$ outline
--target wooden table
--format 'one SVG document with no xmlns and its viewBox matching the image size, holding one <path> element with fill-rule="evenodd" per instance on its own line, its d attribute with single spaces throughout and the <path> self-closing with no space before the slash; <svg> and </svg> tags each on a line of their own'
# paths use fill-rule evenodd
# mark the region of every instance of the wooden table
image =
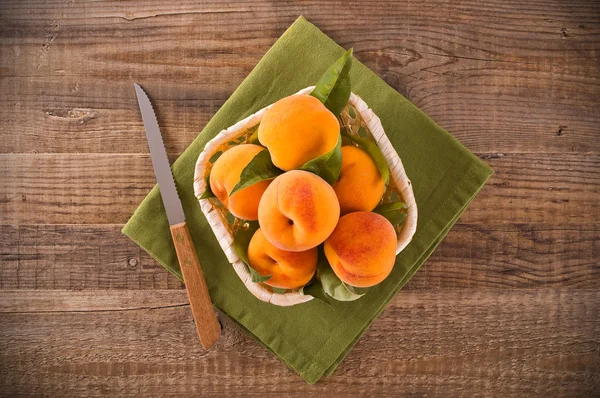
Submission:
<svg viewBox="0 0 600 398">
<path fill-rule="evenodd" d="M 30 1 L 1 2 L 0 20 L 0 395 L 95 395 L 312 396 L 458 395 L 471 396 L 598 396 L 600 388 L 600 3 L 592 0 L 340 2 L 314 1 L 191 2 L 143 1 Z M 493 167 L 496 173 L 428 262 L 369 329 L 334 375 L 308 386 L 273 355 L 230 322 L 224 321 L 224 334 L 215 349 L 205 353 L 199 346 L 183 285 L 119 231 L 155 181 L 132 84 L 142 82 L 156 104 L 168 151 L 173 160 L 181 153 L 285 29 L 302 14 L 362 61 Z"/>
</svg>

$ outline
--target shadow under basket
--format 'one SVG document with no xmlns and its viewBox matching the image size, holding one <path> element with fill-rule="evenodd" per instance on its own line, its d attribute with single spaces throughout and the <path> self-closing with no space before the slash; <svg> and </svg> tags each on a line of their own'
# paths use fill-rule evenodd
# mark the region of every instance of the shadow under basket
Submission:
<svg viewBox="0 0 600 398">
<path fill-rule="evenodd" d="M 216 198 L 200 199 L 206 188 L 207 177 L 217 154 L 237 145 L 246 143 L 261 121 L 270 105 L 221 132 L 206 144 L 196 163 L 194 179 L 194 191 L 203 212 L 229 262 L 233 265 L 234 270 L 251 293 L 259 299 L 280 306 L 289 306 L 309 301 L 314 297 L 302 294 L 298 289 L 277 294 L 270 286 L 253 282 L 247 266 L 238 256 L 233 245 L 233 237 L 236 230 L 247 226 L 247 222 L 233 217 L 220 203 Z M 403 250 L 411 240 L 416 230 L 417 220 L 417 208 L 411 183 L 406 174 L 400 158 L 385 133 L 380 120 L 361 98 L 352 92 L 347 105 L 341 116 L 344 126 L 349 134 L 370 134 L 386 158 L 390 172 L 390 181 L 381 203 L 387 203 L 400 200 L 407 204 L 405 223 L 395 228 L 398 240 L 396 254 Z M 304 88 L 295 94 L 310 94 L 315 86 Z"/>
</svg>

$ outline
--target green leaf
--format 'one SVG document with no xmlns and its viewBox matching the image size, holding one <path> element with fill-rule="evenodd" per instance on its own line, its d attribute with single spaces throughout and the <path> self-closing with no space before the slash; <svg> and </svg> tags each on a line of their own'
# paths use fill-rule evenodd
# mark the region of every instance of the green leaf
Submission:
<svg viewBox="0 0 600 398">
<path fill-rule="evenodd" d="M 206 176 L 205 181 L 205 189 L 204 193 L 200 196 L 200 199 L 206 199 L 216 197 L 212 190 L 210 186 L 210 172 L 209 175 Z"/>
<path fill-rule="evenodd" d="M 250 144 L 260 145 L 260 143 L 258 139 L 258 131 L 255 131 L 250 137 L 248 141 L 249 145 Z"/>
<path fill-rule="evenodd" d="M 211 187 L 207 187 L 207 188 L 204 193 L 200 196 L 200 199 L 207 199 L 215 197 L 215 196 L 212 192 L 210 188 Z"/>
<path fill-rule="evenodd" d="M 227 212 L 225 216 L 226 220 L 228 224 L 233 225 L 236 219 L 234 215 L 229 212 Z"/>
<path fill-rule="evenodd" d="M 247 253 L 249 244 L 252 237 L 256 231 L 256 229 L 244 228 L 239 228 L 234 235 L 233 246 L 234 244 L 234 249 L 239 258 L 246 264 L 249 265 L 248 255 Z"/>
<path fill-rule="evenodd" d="M 407 205 L 403 202 L 397 202 L 393 203 L 382 204 L 376 207 L 372 212 L 377 213 L 385 217 L 393 225 L 401 225 L 404 221 L 407 215 L 405 211 L 407 209 Z"/>
<path fill-rule="evenodd" d="M 240 136 L 231 141 L 227 142 L 227 145 L 232 146 L 234 146 L 242 144 L 246 139 L 245 135 L 241 135 L 243 136 Z"/>
<path fill-rule="evenodd" d="M 356 112 L 354 108 L 355 107 L 349 106 L 348 111 L 349 116 L 354 119 L 356 116 Z"/>
<path fill-rule="evenodd" d="M 253 236 L 257 229 L 250 227 L 248 228 L 241 228 L 237 230 L 234 236 L 234 248 L 239 258 L 246 264 L 251 275 L 252 281 L 256 283 L 265 282 L 270 279 L 272 275 L 264 276 L 259 273 L 254 269 L 250 266 L 247 253 L 249 244 Z"/>
<path fill-rule="evenodd" d="M 326 294 L 339 301 L 353 301 L 358 299 L 365 294 L 357 294 L 352 291 L 339 279 L 330 266 L 326 258 L 323 256 L 320 260 L 318 266 L 320 280 Z"/>
<path fill-rule="evenodd" d="M 248 141 L 249 144 L 253 144 L 260 145 L 260 143 L 258 139 L 258 128 L 260 124 L 259 124 L 252 128 L 254 130 Z"/>
<path fill-rule="evenodd" d="M 218 151 L 212 155 L 209 160 L 210 163 L 215 163 L 218 159 L 223 153 L 222 151 Z"/>
<path fill-rule="evenodd" d="M 261 181 L 273 179 L 282 174 L 281 170 L 274 166 L 271 160 L 270 154 L 267 150 L 263 150 L 254 157 L 242 171 L 239 182 L 237 183 L 229 194 L 230 197 L 238 191 Z"/>
<path fill-rule="evenodd" d="M 342 158 L 341 151 L 341 144 L 342 142 L 340 134 L 336 145 L 332 150 L 304 164 L 300 169 L 312 172 L 318 175 L 331 185 L 338 179 L 341 169 Z"/>
<path fill-rule="evenodd" d="M 251 274 L 251 278 L 252 282 L 256 283 L 260 283 L 268 281 L 272 276 L 273 275 L 264 276 L 257 271 L 255 269 L 248 265 L 248 268 Z"/>
<path fill-rule="evenodd" d="M 331 304 L 325 292 L 321 283 L 317 278 L 313 278 L 313 280 L 303 287 L 300 290 L 302 294 L 308 295 L 322 302 L 331 307 Z"/>
<path fill-rule="evenodd" d="M 349 71 L 351 67 L 352 53 L 353 49 L 350 49 L 332 65 L 328 69 L 319 80 L 310 95 L 314 96 L 322 102 L 334 115 L 339 116 L 349 100 L 351 89 L 351 84 L 349 75 Z"/>
<path fill-rule="evenodd" d="M 370 289 L 370 287 L 362 288 L 352 286 L 345 283 L 344 282 L 345 287 L 353 293 L 359 295 L 363 295 L 367 293 Z"/>
<path fill-rule="evenodd" d="M 350 135 L 344 132 L 344 137 L 348 138 L 357 144 L 369 154 L 374 161 L 386 185 L 389 183 L 389 169 L 387 161 L 380 149 L 374 141 L 367 137 L 359 137 L 355 135 Z"/>
<path fill-rule="evenodd" d="M 272 287 L 273 292 L 277 294 L 285 294 L 287 291 L 287 289 L 282 288 Z"/>
</svg>

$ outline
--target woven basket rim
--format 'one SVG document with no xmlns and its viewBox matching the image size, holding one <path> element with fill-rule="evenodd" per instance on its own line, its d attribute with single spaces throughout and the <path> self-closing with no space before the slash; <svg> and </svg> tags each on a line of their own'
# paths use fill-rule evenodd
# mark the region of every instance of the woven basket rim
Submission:
<svg viewBox="0 0 600 398">
<path fill-rule="evenodd" d="M 303 295 L 297 290 L 284 293 L 274 293 L 262 284 L 252 282 L 250 273 L 233 248 L 233 238 L 229 230 L 208 199 L 200 199 L 206 188 L 205 173 L 208 162 L 215 150 L 223 144 L 236 138 L 245 133 L 260 122 L 269 105 L 235 124 L 227 129 L 222 131 L 207 143 L 196 162 L 194 178 L 194 193 L 200 204 L 201 209 L 227 258 L 242 281 L 249 291 L 260 300 L 280 306 L 290 306 L 310 301 L 313 296 Z M 361 116 L 386 159 L 390 170 L 390 177 L 394 182 L 407 206 L 407 217 L 399 233 L 396 254 L 403 250 L 411 240 L 416 230 L 417 220 L 417 208 L 411 182 L 407 176 L 399 156 L 386 135 L 379 118 L 357 94 L 351 93 L 349 102 Z M 313 90 L 314 86 L 309 86 L 292 95 L 308 94 Z"/>
</svg>

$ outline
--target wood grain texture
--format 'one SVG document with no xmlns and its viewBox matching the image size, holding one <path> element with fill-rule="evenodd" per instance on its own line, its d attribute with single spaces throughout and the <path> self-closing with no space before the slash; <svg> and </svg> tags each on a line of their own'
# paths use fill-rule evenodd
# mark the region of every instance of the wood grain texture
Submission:
<svg viewBox="0 0 600 398">
<path fill-rule="evenodd" d="M 593 225 L 513 224 L 477 225 L 460 223 L 455 226 L 426 263 L 407 285 L 407 290 L 450 290 L 470 288 L 476 289 L 537 288 L 546 287 L 600 289 L 600 246 L 598 242 L 599 226 Z M 182 289 L 183 285 L 166 271 L 144 251 L 120 232 L 122 225 L 0 225 L 0 289 L 27 290 L 35 289 L 102 290 L 119 290 Z"/>
<path fill-rule="evenodd" d="M 156 182 L 149 155 L 143 154 L 126 155 L 118 154 L 0 154 L 0 171 L 3 175 L 3 184 L 0 188 L 0 224 L 81 224 L 125 223 L 138 205 Z M 493 153 L 480 156 L 494 168 L 495 173 L 471 206 L 474 210 L 465 215 L 460 221 L 470 223 L 492 222 L 497 223 L 570 223 L 593 224 L 600 220 L 600 208 L 597 204 L 597 199 L 600 194 L 600 153 L 574 154 L 501 154 Z"/>
<path fill-rule="evenodd" d="M 403 2 L 402 6 L 390 1 L 358 2 L 271 2 L 233 3 L 185 1 L 172 6 L 149 0 L 129 7 L 117 2 L 55 2 L 25 1 L 2 7 L 0 34 L 2 41 L 0 116 L 0 131 L 5 138 L 1 152 L 146 152 L 146 148 L 131 87 L 134 80 L 143 82 L 156 104 L 170 152 L 180 153 L 285 29 L 301 13 L 344 47 L 354 47 L 355 55 L 475 152 L 584 152 L 600 150 L 596 105 L 600 100 L 599 66 L 600 30 L 600 6 L 595 1 L 577 1 L 565 6 L 561 0 L 520 2 L 466 1 L 456 5 L 440 1 Z"/>
<path fill-rule="evenodd" d="M 292 396 L 596 396 L 600 395 L 600 206 L 600 3 L 592 0 L 422 1 L 208 1 L 184 0 L 173 3 L 156 1 L 5 0 L 0 2 L 0 396 L 48 395 L 53 396 L 113 395 Z M 183 285 L 119 231 L 155 181 L 131 83 L 142 82 L 154 101 L 171 162 L 182 152 L 296 16 L 303 15 L 377 73 L 494 168 L 495 174 L 433 255 L 370 328 L 334 374 L 311 387 L 226 318 L 223 336 L 210 353 L 195 344 L 195 329 Z"/>
<path fill-rule="evenodd" d="M 2 225 L 0 229 L 0 289 L 58 289 L 81 290 L 105 290 L 182 289 L 183 285 L 160 266 L 151 256 L 121 233 L 122 225 L 22 225 L 18 226 Z"/>
<path fill-rule="evenodd" d="M 221 332 L 221 328 L 217 320 L 216 313 L 210 298 L 206 282 L 190 232 L 186 223 L 184 222 L 178 224 L 169 226 L 177 255 L 178 260 L 183 277 L 197 331 L 201 344 L 204 349 L 208 349 L 218 341 Z"/>
<path fill-rule="evenodd" d="M 0 318 L 0 359 L 3 364 L 0 380 L 6 394 L 104 395 L 114 391 L 129 395 L 158 395 L 201 394 L 205 396 L 303 396 L 329 391 L 331 396 L 351 396 L 445 395 L 520 396 L 593 396 L 599 393 L 597 375 L 600 338 L 600 293 L 596 290 L 543 289 L 512 291 L 474 291 L 469 289 L 451 292 L 437 291 L 402 292 L 389 304 L 385 315 L 376 320 L 333 376 L 313 386 L 299 382 L 296 376 L 263 347 L 226 320 L 222 338 L 211 351 L 205 351 L 198 345 L 190 344 L 196 333 L 187 306 L 179 304 L 186 298 L 183 292 L 139 292 L 129 307 L 115 308 L 115 304 L 105 304 L 104 293 L 36 292 L 0 291 L 0 302 L 11 303 L 3 308 Z"/>
</svg>

